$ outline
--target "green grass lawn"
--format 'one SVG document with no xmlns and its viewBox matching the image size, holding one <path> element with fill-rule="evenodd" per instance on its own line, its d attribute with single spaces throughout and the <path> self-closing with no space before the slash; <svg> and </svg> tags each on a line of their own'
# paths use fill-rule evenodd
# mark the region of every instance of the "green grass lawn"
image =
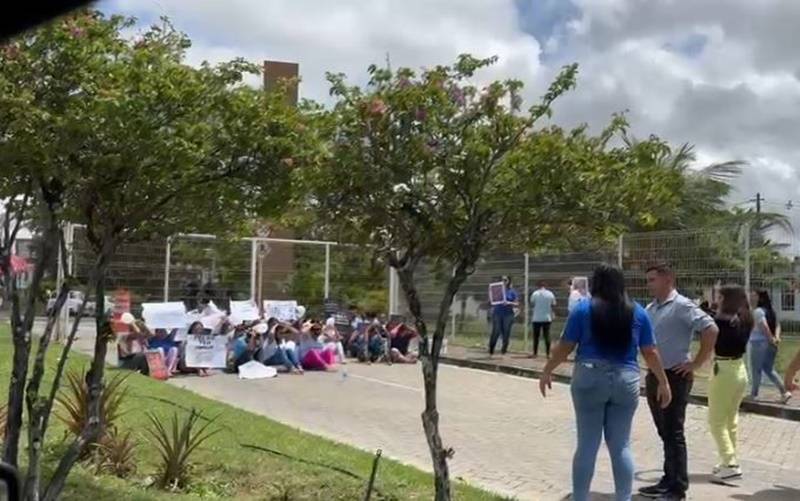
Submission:
<svg viewBox="0 0 800 501">
<path fill-rule="evenodd" d="M 138 439 L 137 458 L 138 472 L 126 481 L 107 475 L 96 475 L 89 465 L 76 465 L 69 479 L 64 499 L 102 501 L 147 500 L 248 499 L 257 500 L 353 500 L 362 499 L 373 458 L 371 454 L 306 433 L 254 414 L 214 401 L 150 378 L 134 374 L 127 379 L 129 395 L 124 405 L 125 413 L 119 424 L 122 430 L 132 430 Z M 175 411 L 182 413 L 191 408 L 199 409 L 207 416 L 219 416 L 213 426 L 223 430 L 203 445 L 196 456 L 191 485 L 182 493 L 166 493 L 146 485 L 157 471 L 157 452 L 148 443 L 144 434 L 148 411 L 167 419 Z M 433 499 L 432 476 L 417 469 L 383 458 L 380 463 L 374 499 L 393 500 Z M 65 429 L 58 420 L 53 419 L 46 447 L 46 468 L 52 468 L 66 442 Z M 0 386 L 7 388 L 10 368 L 11 346 L 7 326 L 0 327 L 0 351 L 6 355 L 0 358 Z M 496 500 L 501 498 L 459 482 L 455 489 L 455 498 L 461 500 Z M 88 363 L 88 357 L 73 353 L 69 366 L 78 370 Z M 245 448 L 241 443 L 277 451 L 281 455 Z M 57 344 L 50 354 L 49 363 L 52 368 L 56 360 Z M 354 478 L 331 467 L 347 470 L 359 478 Z M 108 374 L 113 377 L 117 370 L 111 369 Z"/>
</svg>

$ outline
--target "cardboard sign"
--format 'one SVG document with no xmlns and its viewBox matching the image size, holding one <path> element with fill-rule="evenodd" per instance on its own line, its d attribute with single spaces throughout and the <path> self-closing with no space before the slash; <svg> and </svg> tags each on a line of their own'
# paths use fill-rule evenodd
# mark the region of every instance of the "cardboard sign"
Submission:
<svg viewBox="0 0 800 501">
<path fill-rule="evenodd" d="M 489 294 L 489 301 L 492 306 L 497 305 L 505 303 L 506 299 L 506 291 L 505 284 L 501 282 L 490 283 L 488 288 Z"/>
<path fill-rule="evenodd" d="M 165 380 L 169 378 L 169 374 L 161 350 L 149 350 L 145 352 L 146 361 L 148 365 L 150 377 L 160 380 Z"/>
<path fill-rule="evenodd" d="M 185 356 L 186 366 L 192 368 L 226 368 L 227 343 L 227 336 L 198 335 L 188 335 L 186 343 L 186 352 Z"/>
<path fill-rule="evenodd" d="M 161 328 L 165 329 L 184 328 L 187 326 L 187 318 L 185 304 L 179 300 L 178 302 L 155 303 L 142 303 L 142 317 L 149 328 L 154 329 Z"/>
<path fill-rule="evenodd" d="M 260 319 L 261 317 L 257 304 L 251 300 L 247 300 L 243 301 L 230 301 L 230 316 L 234 325 L 237 325 L 243 322 L 247 322 Z"/>
<path fill-rule="evenodd" d="M 268 319 L 271 318 L 275 318 L 283 322 L 291 322 L 298 319 L 298 314 L 297 310 L 298 304 L 296 300 L 281 301 L 277 300 L 264 300 L 263 304 L 264 310 L 264 317 Z"/>
</svg>

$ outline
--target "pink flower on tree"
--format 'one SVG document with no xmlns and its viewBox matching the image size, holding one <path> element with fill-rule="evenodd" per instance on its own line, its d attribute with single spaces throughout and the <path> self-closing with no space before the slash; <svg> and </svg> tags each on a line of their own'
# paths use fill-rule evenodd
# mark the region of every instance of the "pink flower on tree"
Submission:
<svg viewBox="0 0 800 501">
<path fill-rule="evenodd" d="M 375 115 L 381 116 L 385 114 L 387 110 L 387 106 L 383 100 L 379 98 L 375 98 L 370 102 L 368 110 L 370 114 Z"/>
</svg>

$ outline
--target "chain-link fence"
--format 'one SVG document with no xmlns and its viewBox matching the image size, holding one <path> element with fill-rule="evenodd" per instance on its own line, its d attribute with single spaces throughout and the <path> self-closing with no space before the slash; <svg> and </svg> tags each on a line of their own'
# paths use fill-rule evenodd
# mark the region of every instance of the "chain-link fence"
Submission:
<svg viewBox="0 0 800 501">
<path fill-rule="evenodd" d="M 679 291 L 699 302 L 714 303 L 714 290 L 723 283 L 734 283 L 769 290 L 786 334 L 800 333 L 799 264 L 766 238 L 741 227 L 625 234 L 614 246 L 582 252 L 551 254 L 506 253 L 488 256 L 479 262 L 451 305 L 447 331 L 450 342 L 469 346 L 486 346 L 491 329 L 487 285 L 509 275 L 521 301 L 512 334 L 512 348 L 527 351 L 531 346 L 530 294 L 541 284 L 553 291 L 557 299 L 553 336 L 559 333 L 566 315 L 569 280 L 576 276 L 590 276 L 595 267 L 603 262 L 622 266 L 631 297 L 644 304 L 649 301 L 645 277 L 646 268 L 655 261 L 666 261 L 675 269 Z M 326 297 L 336 302 L 340 308 L 357 307 L 365 312 L 405 314 L 404 302 L 396 280 L 392 280 L 386 266 L 375 261 L 369 248 L 333 243 L 274 238 L 220 239 L 205 235 L 180 235 L 164 240 L 125 245 L 119 250 L 109 269 L 107 291 L 124 288 L 131 292 L 134 311 L 144 301 L 184 300 L 191 309 L 199 293 L 212 298 L 221 308 L 231 299 L 294 299 L 306 306 L 311 316 L 322 316 Z M 429 263 L 417 271 L 418 288 L 426 320 L 435 321 L 446 282 L 453 270 Z M 72 231 L 71 273 L 81 282 L 86 283 L 94 259 L 80 227 Z"/>
<path fill-rule="evenodd" d="M 754 289 L 764 289 L 769 292 L 785 333 L 791 335 L 800 334 L 800 261 L 783 252 L 784 247 L 741 225 L 712 229 L 635 233 L 623 235 L 614 247 L 584 252 L 553 254 L 497 254 L 483 259 L 457 295 L 451 308 L 448 335 L 452 343 L 473 347 L 487 345 L 491 329 L 490 309 L 487 290 L 489 283 L 499 281 L 501 276 L 510 276 L 520 299 L 520 306 L 512 332 L 512 349 L 529 351 L 531 347 L 530 296 L 541 283 L 555 294 L 557 301 L 551 337 L 556 337 L 561 330 L 565 319 L 570 280 L 577 276 L 590 277 L 595 267 L 603 262 L 623 267 L 630 296 L 642 304 L 647 304 L 651 298 L 646 285 L 646 268 L 657 262 L 667 262 L 675 271 L 679 291 L 699 304 L 706 302 L 709 307 L 714 307 L 716 289 L 722 284 L 735 283 Z M 432 322 L 435 318 L 448 275 L 448 270 L 426 268 L 421 275 L 420 293 L 426 318 Z"/>
<path fill-rule="evenodd" d="M 109 297 L 117 290 L 124 289 L 130 293 L 132 308 L 136 313 L 144 302 L 184 301 L 191 310 L 201 296 L 210 298 L 221 308 L 226 309 L 230 300 L 254 299 L 258 302 L 269 299 L 292 299 L 305 306 L 310 315 L 321 316 L 326 298 L 337 303 L 342 308 L 354 306 L 365 311 L 380 313 L 388 311 L 388 269 L 374 260 L 368 248 L 332 242 L 271 238 L 223 239 L 210 235 L 178 235 L 167 239 L 123 245 L 117 251 L 108 269 L 106 287 Z M 74 277 L 77 288 L 85 290 L 96 257 L 81 226 L 71 226 L 68 230 L 68 274 Z"/>
</svg>

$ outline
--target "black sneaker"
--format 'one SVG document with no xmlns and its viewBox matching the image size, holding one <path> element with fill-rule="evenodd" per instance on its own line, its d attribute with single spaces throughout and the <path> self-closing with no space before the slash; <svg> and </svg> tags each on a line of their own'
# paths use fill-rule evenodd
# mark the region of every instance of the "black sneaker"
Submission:
<svg viewBox="0 0 800 501">
<path fill-rule="evenodd" d="M 686 499 L 685 495 L 681 494 L 671 493 L 666 493 L 661 496 L 657 498 L 657 501 L 685 501 Z"/>
<path fill-rule="evenodd" d="M 645 497 L 657 499 L 668 493 L 669 490 L 661 483 L 659 483 L 654 485 L 645 487 L 639 489 L 639 494 Z"/>
</svg>

